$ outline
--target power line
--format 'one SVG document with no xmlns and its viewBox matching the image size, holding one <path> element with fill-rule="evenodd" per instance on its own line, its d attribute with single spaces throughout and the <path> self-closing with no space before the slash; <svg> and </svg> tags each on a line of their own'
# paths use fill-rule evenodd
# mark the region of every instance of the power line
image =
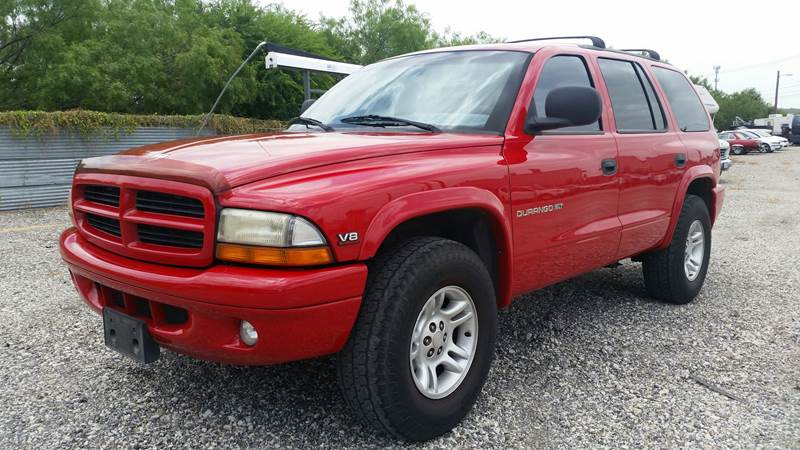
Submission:
<svg viewBox="0 0 800 450">
<path fill-rule="evenodd" d="M 779 59 L 753 64 L 742 66 L 736 67 L 729 69 L 721 70 L 722 73 L 728 73 L 746 70 L 763 66 L 787 61 L 800 58 L 800 54 L 797 54 Z"/>
</svg>

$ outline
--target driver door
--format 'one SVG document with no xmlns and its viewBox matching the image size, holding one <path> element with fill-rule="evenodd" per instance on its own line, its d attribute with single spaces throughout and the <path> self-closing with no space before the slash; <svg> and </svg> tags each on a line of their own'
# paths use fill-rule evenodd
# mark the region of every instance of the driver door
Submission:
<svg viewBox="0 0 800 450">
<path fill-rule="evenodd" d="M 602 119 L 590 125 L 545 131 L 535 136 L 520 135 L 508 137 L 504 153 L 509 165 L 514 243 L 514 293 L 527 292 L 613 262 L 619 245 L 621 224 L 618 217 L 619 179 L 616 168 L 617 148 L 614 136 L 603 128 L 604 120 L 610 113 L 607 98 L 601 93 L 604 105 Z M 540 64 L 529 109 L 539 116 L 544 116 L 544 100 L 552 89 L 567 86 L 595 86 L 595 71 L 585 56 L 578 54 L 542 55 L 543 50 L 536 56 L 545 60 Z"/>
</svg>

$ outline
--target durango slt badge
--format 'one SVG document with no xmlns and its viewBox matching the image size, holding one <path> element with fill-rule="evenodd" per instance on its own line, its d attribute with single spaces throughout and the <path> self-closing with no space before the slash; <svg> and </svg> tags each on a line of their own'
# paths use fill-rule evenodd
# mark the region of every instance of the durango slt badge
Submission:
<svg viewBox="0 0 800 450">
<path fill-rule="evenodd" d="M 532 215 L 551 212 L 556 211 L 563 209 L 564 205 L 563 203 L 556 203 L 527 209 L 523 210 L 517 210 L 516 214 L 518 219 L 520 218 Z"/>
</svg>

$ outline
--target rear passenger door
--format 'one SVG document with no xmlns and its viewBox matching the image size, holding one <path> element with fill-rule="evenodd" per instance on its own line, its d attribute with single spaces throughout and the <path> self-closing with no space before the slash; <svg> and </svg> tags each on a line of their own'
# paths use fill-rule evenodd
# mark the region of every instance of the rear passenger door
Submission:
<svg viewBox="0 0 800 450">
<path fill-rule="evenodd" d="M 663 239 L 668 227 L 676 190 L 686 169 L 687 156 L 683 143 L 675 130 L 669 127 L 664 108 L 645 69 L 637 62 L 624 59 L 596 58 L 613 110 L 613 133 L 617 141 L 620 184 L 619 217 L 622 226 L 617 258 L 621 259 L 651 248 Z"/>
</svg>

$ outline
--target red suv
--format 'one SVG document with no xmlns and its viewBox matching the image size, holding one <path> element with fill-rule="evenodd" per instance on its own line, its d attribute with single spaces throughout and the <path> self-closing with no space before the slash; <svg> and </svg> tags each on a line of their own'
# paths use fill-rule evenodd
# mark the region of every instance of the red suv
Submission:
<svg viewBox="0 0 800 450">
<path fill-rule="evenodd" d="M 161 347 L 206 360 L 249 365 L 273 364 L 337 353 L 339 380 L 344 397 L 359 419 L 404 440 L 425 440 L 449 431 L 467 414 L 480 392 L 493 360 L 498 309 L 508 308 L 513 297 L 627 258 L 641 262 L 647 291 L 655 298 L 680 305 L 692 301 L 704 284 L 711 248 L 711 228 L 723 202 L 718 141 L 702 103 L 682 72 L 658 59 L 606 48 L 594 37 L 588 46 L 524 42 L 439 49 L 391 58 L 363 68 L 337 84 L 281 134 L 193 139 L 147 146 L 116 155 L 84 160 L 76 172 L 71 200 L 74 226 L 62 234 L 59 247 L 81 297 L 103 317 L 106 345 L 146 363 L 158 357 Z"/>
</svg>

